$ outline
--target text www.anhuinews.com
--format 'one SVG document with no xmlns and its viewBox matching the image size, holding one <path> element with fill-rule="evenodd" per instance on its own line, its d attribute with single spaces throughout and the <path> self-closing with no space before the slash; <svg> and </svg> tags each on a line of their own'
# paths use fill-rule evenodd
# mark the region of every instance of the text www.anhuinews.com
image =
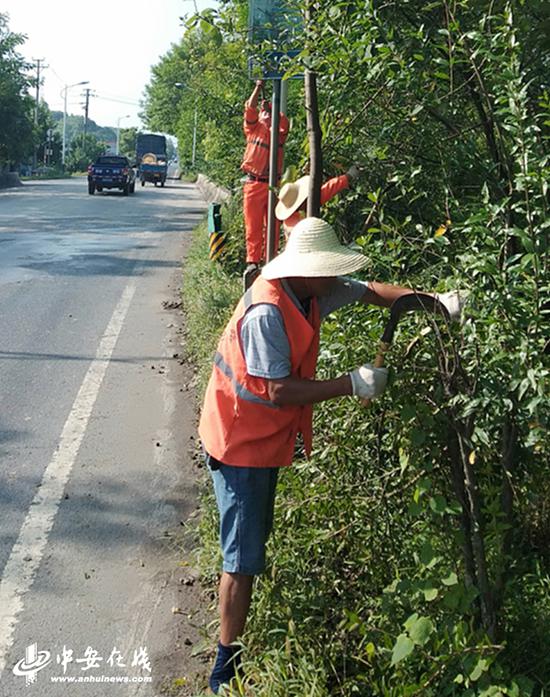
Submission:
<svg viewBox="0 0 550 697">
<path fill-rule="evenodd" d="M 89 675 L 87 676 L 51 676 L 49 681 L 56 683 L 152 683 L 152 676 L 105 676 L 107 675 L 95 676 Z"/>
</svg>

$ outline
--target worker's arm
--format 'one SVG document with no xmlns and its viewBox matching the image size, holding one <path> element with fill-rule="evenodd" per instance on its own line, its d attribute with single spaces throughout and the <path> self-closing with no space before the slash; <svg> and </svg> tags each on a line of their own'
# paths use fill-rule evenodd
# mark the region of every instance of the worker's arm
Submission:
<svg viewBox="0 0 550 697">
<path fill-rule="evenodd" d="M 253 108 L 253 109 L 257 109 L 259 97 L 262 90 L 264 86 L 264 80 L 257 80 L 253 91 L 250 97 L 246 103 L 246 105 Z"/>
<path fill-rule="evenodd" d="M 286 141 L 288 135 L 289 127 L 289 121 L 287 116 L 281 112 L 280 114 L 279 133 L 279 141 L 280 145 L 284 145 Z"/>
<path fill-rule="evenodd" d="M 302 406 L 309 405 L 346 395 L 353 395 L 365 399 L 373 399 L 379 396 L 385 389 L 388 375 L 387 369 L 375 367 L 368 363 L 341 377 L 328 380 L 311 380 L 294 377 L 290 377 L 268 381 L 268 392 L 270 400 L 278 406 Z"/>
<path fill-rule="evenodd" d="M 263 86 L 263 81 L 258 80 L 254 89 L 249 99 L 245 104 L 243 128 L 246 136 L 250 135 L 256 129 L 258 122 L 258 107 L 257 109 L 259 95 Z"/>
<path fill-rule="evenodd" d="M 385 369 L 377 369 L 369 365 L 361 367 L 349 374 L 328 380 L 316 380 L 304 379 L 291 374 L 290 347 L 279 309 L 269 304 L 259 304 L 252 307 L 246 314 L 240 327 L 240 340 L 249 375 L 266 380 L 269 400 L 278 406 L 295 406 L 312 404 L 337 397 L 353 394 L 365 398 L 374 398 L 382 392 L 386 384 L 387 376 Z"/>
<path fill-rule="evenodd" d="M 375 282 L 369 282 L 369 286 L 365 292 L 361 297 L 359 301 L 366 305 L 375 305 L 383 307 L 390 307 L 395 300 L 403 295 L 409 294 L 414 292 L 414 290 L 400 286 Z"/>
<path fill-rule="evenodd" d="M 375 305 L 383 307 L 390 307 L 396 299 L 404 295 L 410 294 L 415 292 L 415 290 L 393 285 L 374 282 L 370 282 L 368 288 L 359 300 L 364 304 L 369 305 Z M 463 291 L 450 291 L 446 293 L 428 293 L 444 305 L 448 312 L 450 320 L 459 321 L 462 309 L 467 297 L 467 292 Z"/>
<path fill-rule="evenodd" d="M 340 377 L 327 380 L 312 380 L 289 376 L 285 378 L 268 381 L 268 392 L 270 400 L 278 406 L 289 406 L 308 405 L 347 395 L 352 395 L 352 383 L 349 375 L 344 375 Z"/>
<path fill-rule="evenodd" d="M 347 173 L 327 180 L 321 187 L 320 196 L 320 204 L 323 205 L 328 201 L 341 192 L 349 187 L 350 183 Z"/>
</svg>

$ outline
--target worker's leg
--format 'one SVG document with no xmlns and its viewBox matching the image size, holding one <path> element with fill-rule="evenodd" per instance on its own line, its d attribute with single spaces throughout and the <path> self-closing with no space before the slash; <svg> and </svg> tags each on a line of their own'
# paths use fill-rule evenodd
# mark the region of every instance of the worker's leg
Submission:
<svg viewBox="0 0 550 697">
<path fill-rule="evenodd" d="M 243 210 L 245 230 L 246 250 L 246 260 L 248 264 L 253 263 L 259 264 L 264 257 L 265 221 L 269 188 L 267 183 L 250 181 L 245 183 L 243 189 Z"/>
<path fill-rule="evenodd" d="M 220 538 L 223 555 L 223 571 L 219 592 L 219 603 L 221 624 L 217 658 L 210 679 L 210 687 L 215 693 L 220 685 L 229 683 L 238 667 L 238 648 L 232 644 L 243 634 L 251 601 L 253 577 L 265 570 L 265 545 L 272 526 L 274 500 L 278 468 L 234 467 L 215 462 L 211 471 L 217 504 L 220 515 Z M 207 457 L 208 464 L 212 467 L 212 461 Z"/>
<path fill-rule="evenodd" d="M 238 639 L 243 633 L 250 605 L 254 577 L 250 575 L 224 572 L 221 578 L 219 589 L 220 633 L 220 642 L 227 647 Z"/>
</svg>

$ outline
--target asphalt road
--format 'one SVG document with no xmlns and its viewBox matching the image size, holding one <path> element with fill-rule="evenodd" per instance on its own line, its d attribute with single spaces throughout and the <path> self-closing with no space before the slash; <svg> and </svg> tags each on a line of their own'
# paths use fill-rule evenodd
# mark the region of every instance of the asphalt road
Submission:
<svg viewBox="0 0 550 697">
<path fill-rule="evenodd" d="M 193 186 L 169 181 L 166 188 L 139 187 L 127 198 L 116 192 L 88 196 L 85 179 L 30 182 L 22 188 L 0 191 L 0 697 L 156 696 L 176 642 L 185 639 L 186 626 L 174 624 L 173 606 L 194 607 L 193 585 L 177 584 L 177 565 L 183 553 L 176 545 L 178 530 L 196 508 L 196 489 L 188 450 L 195 427 L 188 375 L 175 354 L 181 353 L 178 310 L 165 307 L 176 299 L 181 280 L 181 260 L 192 230 L 204 214 L 204 204 Z"/>
</svg>

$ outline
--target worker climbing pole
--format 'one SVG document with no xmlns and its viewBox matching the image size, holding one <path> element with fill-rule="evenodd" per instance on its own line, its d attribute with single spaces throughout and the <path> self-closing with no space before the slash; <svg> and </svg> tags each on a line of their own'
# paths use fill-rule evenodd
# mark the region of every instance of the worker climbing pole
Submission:
<svg viewBox="0 0 550 697">
<path fill-rule="evenodd" d="M 243 194 L 243 208 L 245 228 L 247 265 L 243 279 L 246 290 L 258 274 L 262 263 L 271 260 L 278 251 L 280 223 L 275 216 L 278 189 L 283 165 L 283 147 L 288 134 L 289 122 L 285 112 L 287 107 L 281 108 L 282 98 L 286 106 L 286 91 L 282 87 L 285 59 L 299 52 L 290 45 L 302 30 L 302 21 L 298 11 L 288 6 L 284 0 L 250 0 L 249 13 L 249 38 L 251 47 L 250 76 L 260 76 L 245 107 L 244 131 L 247 141 L 245 153 L 241 167 L 246 176 Z M 271 102 L 263 96 L 260 111 L 258 105 L 260 94 L 270 82 L 272 87 Z"/>
<path fill-rule="evenodd" d="M 243 191 L 243 209 L 245 232 L 247 266 L 244 277 L 245 289 L 251 284 L 258 273 L 262 262 L 270 259 L 277 245 L 278 227 L 274 225 L 275 192 L 281 173 L 283 158 L 283 146 L 287 138 L 289 125 L 287 117 L 279 112 L 280 96 L 280 80 L 274 80 L 273 102 L 263 98 L 258 110 L 258 102 L 264 87 L 264 80 L 257 80 L 253 91 L 245 106 L 243 127 L 246 138 L 246 147 L 241 167 L 246 176 Z M 268 242 L 267 235 L 269 228 L 271 236 Z M 278 133 L 277 138 L 272 137 L 272 133 Z"/>
</svg>

